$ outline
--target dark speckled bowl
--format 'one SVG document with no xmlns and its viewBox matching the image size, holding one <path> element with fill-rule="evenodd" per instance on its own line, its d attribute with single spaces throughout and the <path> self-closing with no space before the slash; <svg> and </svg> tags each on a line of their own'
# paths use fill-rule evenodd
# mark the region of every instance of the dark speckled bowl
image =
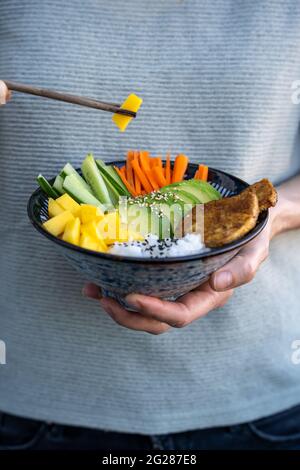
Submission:
<svg viewBox="0 0 300 470">
<path fill-rule="evenodd" d="M 239 249 L 259 234 L 266 225 L 268 218 L 268 210 L 261 214 L 255 228 L 238 241 L 210 251 L 178 258 L 147 259 L 119 256 L 90 251 L 65 242 L 53 236 L 43 229 L 42 224 L 47 218 L 47 198 L 41 190 L 37 189 L 30 198 L 28 204 L 28 215 L 35 228 L 43 235 L 53 242 L 61 253 L 85 279 L 102 287 L 104 295 L 115 298 L 123 304 L 123 298 L 129 293 L 136 292 L 173 300 L 192 290 L 204 282 L 215 271 L 224 265 L 235 256 Z M 208 178 L 209 182 L 225 196 L 237 194 L 247 187 L 247 183 L 222 171 L 210 168 Z M 192 177 L 197 167 L 197 164 L 189 164 L 188 177 Z M 117 161 L 112 163 L 120 166 L 125 162 Z"/>
</svg>

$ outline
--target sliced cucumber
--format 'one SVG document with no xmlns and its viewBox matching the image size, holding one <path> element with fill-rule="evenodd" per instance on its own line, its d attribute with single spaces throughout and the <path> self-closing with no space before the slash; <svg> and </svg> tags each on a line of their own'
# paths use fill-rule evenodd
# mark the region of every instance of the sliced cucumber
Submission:
<svg viewBox="0 0 300 470">
<path fill-rule="evenodd" d="M 112 183 L 120 195 L 122 195 L 130 197 L 131 195 L 116 171 L 112 166 L 106 165 L 103 161 L 98 159 L 96 163 L 102 175 L 105 175 L 110 182 Z"/>
<path fill-rule="evenodd" d="M 102 177 L 105 183 L 111 200 L 114 207 L 115 207 L 118 205 L 119 201 L 119 197 L 123 195 L 121 194 L 120 194 L 114 186 L 106 176 L 105 174 L 102 174 Z"/>
<path fill-rule="evenodd" d="M 92 189 L 92 190 L 95 195 L 99 200 L 102 204 L 113 205 L 109 195 L 108 190 L 101 174 L 98 168 L 94 158 L 92 154 L 88 154 L 82 164 L 82 171 L 85 179 Z"/>
<path fill-rule="evenodd" d="M 56 191 L 46 179 L 43 175 L 39 174 L 36 180 L 43 191 L 50 197 L 54 199 L 58 198 L 60 194 Z"/>
<path fill-rule="evenodd" d="M 64 179 L 61 175 L 57 175 L 57 177 L 55 179 L 53 186 L 54 189 L 61 195 L 65 193 L 65 190 L 63 188 L 63 183 Z"/>
<path fill-rule="evenodd" d="M 68 176 L 72 174 L 76 175 L 76 179 L 77 178 L 79 182 L 81 182 L 84 187 L 92 193 L 92 191 L 91 189 L 85 180 L 84 180 L 70 163 L 67 163 L 62 170 L 59 175 L 60 176 L 64 179 Z"/>
<path fill-rule="evenodd" d="M 105 211 L 106 209 L 99 201 L 99 200 L 94 197 L 77 179 L 76 175 L 72 174 L 64 179 L 63 187 L 66 192 L 74 199 L 79 203 L 90 204 L 101 208 L 102 211 Z"/>
</svg>

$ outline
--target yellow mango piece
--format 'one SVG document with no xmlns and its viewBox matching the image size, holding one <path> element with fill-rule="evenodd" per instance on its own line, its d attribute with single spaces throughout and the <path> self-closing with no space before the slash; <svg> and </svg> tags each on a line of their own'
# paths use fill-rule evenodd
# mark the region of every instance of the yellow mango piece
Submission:
<svg viewBox="0 0 300 470">
<path fill-rule="evenodd" d="M 66 211 L 65 210 L 65 209 L 56 202 L 57 201 L 49 197 L 48 202 L 48 213 L 49 217 L 54 217 Z"/>
<path fill-rule="evenodd" d="M 96 227 L 97 225 L 97 230 L 101 238 L 108 244 L 114 243 L 114 242 L 118 241 L 119 237 L 120 221 L 120 217 L 118 212 L 112 212 L 104 215 L 101 220 L 97 222 Z"/>
<path fill-rule="evenodd" d="M 94 219 L 102 217 L 104 215 L 100 208 L 92 205 L 86 204 L 81 204 L 80 209 L 79 216 L 83 224 L 86 224 L 94 220 Z"/>
<path fill-rule="evenodd" d="M 96 220 L 92 220 L 91 222 L 82 225 L 82 233 L 85 234 L 86 234 L 97 240 L 102 239 L 100 232 L 97 229 L 97 222 Z"/>
<path fill-rule="evenodd" d="M 80 245 L 82 248 L 89 249 L 95 251 L 105 252 L 107 251 L 107 247 L 105 243 L 96 239 L 92 237 L 88 234 L 85 233 L 81 235 L 80 240 Z"/>
<path fill-rule="evenodd" d="M 98 246 L 98 250 L 96 251 L 105 252 L 108 250 L 108 247 L 104 240 L 99 240 Z"/>
<path fill-rule="evenodd" d="M 80 237 L 80 231 L 81 223 L 79 218 L 78 217 L 73 220 L 70 220 L 66 225 L 62 239 L 67 242 L 71 243 L 75 245 L 79 245 Z"/>
<path fill-rule="evenodd" d="M 84 248 L 96 251 L 98 246 L 98 241 L 99 240 L 95 239 L 88 234 L 85 233 L 81 235 L 80 240 L 80 245 L 83 249 Z"/>
<path fill-rule="evenodd" d="M 80 204 L 79 204 L 70 196 L 66 193 L 56 199 L 56 201 L 64 210 L 69 211 L 74 215 L 77 216 L 81 208 Z"/>
<path fill-rule="evenodd" d="M 70 211 L 66 211 L 50 219 L 43 224 L 43 227 L 50 233 L 55 236 L 57 236 L 64 232 L 65 228 L 67 224 L 70 220 L 75 220 L 73 215 Z"/>
<path fill-rule="evenodd" d="M 137 112 L 142 104 L 143 100 L 136 95 L 134 94 L 130 94 L 121 106 L 121 108 L 126 109 L 130 111 Z M 119 114 L 115 113 L 112 117 L 113 122 L 118 126 L 121 132 L 125 131 L 128 125 L 132 120 L 133 119 L 132 117 Z"/>
</svg>

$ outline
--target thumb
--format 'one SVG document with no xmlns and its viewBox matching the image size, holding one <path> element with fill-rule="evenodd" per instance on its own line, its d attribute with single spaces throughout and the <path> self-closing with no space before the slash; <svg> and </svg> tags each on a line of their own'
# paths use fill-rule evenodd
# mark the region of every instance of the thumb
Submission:
<svg viewBox="0 0 300 470">
<path fill-rule="evenodd" d="M 217 291 L 222 291 L 240 286 L 251 281 L 254 277 L 258 268 L 268 255 L 269 243 L 264 240 L 254 241 L 245 247 L 228 263 L 222 268 L 213 274 L 210 279 L 210 284 L 213 289 Z"/>
</svg>

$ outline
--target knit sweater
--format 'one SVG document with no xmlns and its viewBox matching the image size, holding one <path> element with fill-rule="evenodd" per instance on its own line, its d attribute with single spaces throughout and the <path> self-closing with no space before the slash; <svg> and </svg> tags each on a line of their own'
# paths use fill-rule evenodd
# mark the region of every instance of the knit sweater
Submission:
<svg viewBox="0 0 300 470">
<path fill-rule="evenodd" d="M 300 3 L 296 0 L 256 0 L 249 2 L 234 0 L 84 0 L 0 0 L 0 77 L 113 102 L 120 102 L 133 91 L 145 100 L 138 117 L 123 135 L 116 129 L 107 113 L 15 93 L 11 102 L 0 109 L 0 337 L 6 343 L 7 365 L 0 365 L 0 410 L 18 415 L 60 423 L 144 434 L 159 434 L 245 422 L 280 411 L 300 402 L 300 367 L 292 362 L 292 342 L 300 337 L 299 287 L 300 283 L 300 230 L 281 234 L 272 241 L 269 259 L 262 265 L 253 282 L 237 289 L 227 304 L 183 329 L 174 329 L 158 337 L 118 326 L 95 302 L 82 297 L 83 280 L 57 252 L 54 245 L 31 228 L 26 213 L 27 199 L 35 187 L 35 176 L 40 172 L 52 178 L 68 160 L 77 167 L 89 151 L 106 160 L 121 159 L 129 148 L 147 149 L 154 154 L 184 153 L 194 160 L 230 172 L 251 183 L 267 176 L 277 185 L 300 171 L 299 136 L 299 105 L 292 103 L 292 83 L 300 78 Z"/>
</svg>

